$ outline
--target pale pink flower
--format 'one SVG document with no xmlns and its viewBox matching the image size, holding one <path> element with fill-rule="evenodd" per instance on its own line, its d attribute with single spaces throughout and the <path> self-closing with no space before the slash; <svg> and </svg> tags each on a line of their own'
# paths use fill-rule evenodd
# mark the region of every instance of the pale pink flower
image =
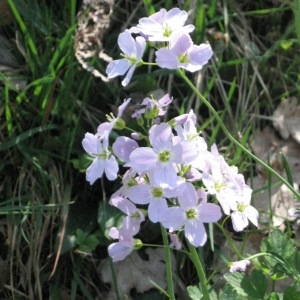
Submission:
<svg viewBox="0 0 300 300">
<path fill-rule="evenodd" d="M 107 137 L 111 131 L 118 123 L 119 122 L 124 111 L 130 102 L 131 100 L 130 98 L 125 100 L 124 101 L 118 108 L 118 113 L 116 117 L 111 114 L 112 115 L 107 115 L 108 122 L 105 122 L 103 123 L 98 126 L 96 135 L 101 138 L 102 138 L 106 135 Z"/>
<path fill-rule="evenodd" d="M 237 203 L 237 209 L 231 213 L 231 218 L 233 226 L 234 231 L 241 231 L 249 225 L 249 219 L 257 228 L 258 226 L 258 222 L 259 214 L 257 210 L 252 206 L 250 205 L 251 199 L 252 190 L 248 185 L 244 186 L 239 199 Z"/>
<path fill-rule="evenodd" d="M 167 207 L 167 198 L 172 198 L 177 196 L 181 191 L 181 187 L 184 181 L 182 178 L 178 177 L 176 184 L 172 189 L 168 188 L 164 188 L 157 184 L 154 177 L 153 172 L 149 173 L 149 182 L 141 182 L 133 186 L 128 189 L 128 198 L 133 202 L 137 204 L 149 204 L 148 209 L 148 217 L 153 223 L 160 222 L 162 214 Z"/>
<path fill-rule="evenodd" d="M 210 195 L 215 195 L 221 206 L 225 214 L 229 215 L 231 210 L 233 211 L 237 210 L 237 203 L 240 193 L 241 189 L 239 181 L 237 180 L 238 178 L 237 168 L 229 166 L 225 160 L 224 157 L 219 154 L 215 143 L 211 148 L 211 154 L 206 160 L 206 165 L 205 170 L 202 177 L 202 181 L 207 190 Z"/>
<path fill-rule="evenodd" d="M 174 69 L 182 68 L 192 72 L 198 71 L 202 69 L 203 65 L 205 65 L 212 56 L 213 54 L 211 47 L 209 44 L 194 45 L 191 38 L 188 34 L 176 34 L 171 37 L 168 48 L 162 48 L 156 51 L 156 62 L 159 67 L 169 69 Z"/>
<path fill-rule="evenodd" d="M 102 140 L 95 135 L 90 133 L 86 133 L 84 138 L 82 142 L 82 146 L 87 153 L 94 158 L 92 163 L 86 171 L 86 180 L 93 184 L 97 179 L 102 177 L 104 172 L 109 180 L 116 180 L 119 168 L 118 164 L 115 158 L 108 149 L 108 138 L 105 138 Z"/>
<path fill-rule="evenodd" d="M 164 41 L 168 41 L 173 34 L 180 33 L 189 33 L 193 31 L 195 27 L 192 24 L 184 26 L 186 22 L 188 17 L 188 13 L 178 8 L 173 8 L 167 12 L 166 9 L 162 8 L 157 12 L 148 17 L 141 18 L 137 26 L 131 28 L 130 31 L 134 33 L 138 33 L 145 37 L 148 40 L 154 42 Z"/>
<path fill-rule="evenodd" d="M 152 118 L 158 117 L 156 116 L 161 116 L 165 115 L 167 106 L 171 104 L 172 102 L 172 98 L 167 94 L 158 100 L 152 99 L 148 97 L 145 98 L 141 104 L 141 106 L 145 106 L 146 107 L 137 110 L 133 113 L 132 117 L 135 118 L 141 118 L 143 114 L 147 113 L 146 114 L 146 118 L 149 114 Z"/>
<path fill-rule="evenodd" d="M 169 231 L 169 235 L 171 242 L 169 245 L 169 246 L 174 248 L 178 250 L 182 248 L 182 243 L 181 243 L 177 234 L 170 232 Z"/>
<path fill-rule="evenodd" d="M 138 145 L 136 141 L 130 138 L 123 136 L 121 136 L 116 139 L 112 146 L 113 151 L 116 157 L 125 163 L 129 163 L 129 158 L 131 153 L 134 149 L 138 148 Z M 126 166 L 130 166 L 127 164 L 126 164 Z"/>
<path fill-rule="evenodd" d="M 178 169 L 176 164 L 186 164 L 193 160 L 198 154 L 197 150 L 192 148 L 189 143 L 185 143 L 185 141 L 175 143 L 171 127 L 166 123 L 161 123 L 161 124 L 152 126 L 150 129 L 149 134 L 150 143 L 153 147 L 141 147 L 134 150 L 130 156 L 130 164 L 132 168 L 138 172 L 146 172 L 153 171 L 154 179 L 158 185 L 168 187 L 175 187 L 177 180 L 177 175 Z"/>
<path fill-rule="evenodd" d="M 127 73 L 122 83 L 123 86 L 127 86 L 130 81 L 133 74 L 136 68 L 142 61 L 142 57 L 146 46 L 146 42 L 144 38 L 139 36 L 134 39 L 129 31 L 130 30 L 126 30 L 118 36 L 118 44 L 123 53 L 122 55 L 124 58 L 113 61 L 109 63 L 107 67 L 106 72 L 108 74 L 107 78 L 110 79 L 124 75 L 127 71 Z"/>
<path fill-rule="evenodd" d="M 110 257 L 111 257 L 113 262 L 121 261 L 133 251 L 138 243 L 140 243 L 140 240 L 136 239 L 134 239 L 130 232 L 129 232 L 122 228 L 119 229 L 115 227 L 112 227 L 109 232 L 110 237 L 114 239 L 119 239 L 119 241 L 114 243 L 110 244 L 108 248 L 108 253 Z"/>
<path fill-rule="evenodd" d="M 139 209 L 130 201 L 129 200 L 119 196 L 117 196 L 110 199 L 110 204 L 114 206 L 123 212 L 126 216 L 123 222 L 123 228 L 129 233 L 133 236 L 138 233 L 139 229 L 140 229 L 140 225 L 145 219 L 144 215 L 140 209 Z"/>
<path fill-rule="evenodd" d="M 161 222 L 164 227 L 170 229 L 171 231 L 175 231 L 179 230 L 184 226 L 184 233 L 189 242 L 196 247 L 204 245 L 207 239 L 207 236 L 203 222 L 204 223 L 209 223 L 218 221 L 222 216 L 220 208 L 218 205 L 212 203 L 202 202 L 199 203 L 198 198 L 197 192 L 194 186 L 191 183 L 187 182 L 185 184 L 185 188 L 182 193 L 178 197 L 178 201 L 181 206 L 173 207 L 169 207 L 164 213 Z"/>
<path fill-rule="evenodd" d="M 241 272 L 245 272 L 247 267 L 252 263 L 248 260 L 240 260 L 242 261 L 233 262 L 229 264 L 230 268 L 230 270 L 229 270 L 231 273 L 239 271 Z"/>
</svg>

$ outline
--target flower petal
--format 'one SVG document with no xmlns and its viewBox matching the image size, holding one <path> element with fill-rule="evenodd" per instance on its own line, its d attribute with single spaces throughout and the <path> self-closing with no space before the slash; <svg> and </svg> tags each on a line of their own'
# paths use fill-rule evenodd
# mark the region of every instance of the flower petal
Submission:
<svg viewBox="0 0 300 300">
<path fill-rule="evenodd" d="M 198 208 L 199 214 L 199 219 L 204 223 L 217 222 L 222 216 L 221 210 L 219 206 L 215 204 L 211 203 L 202 203 L 204 204 L 200 204 Z"/>
<path fill-rule="evenodd" d="M 207 239 L 207 235 L 203 223 L 197 220 L 193 220 L 191 221 L 187 221 L 185 225 L 185 235 L 186 237 L 192 245 L 196 247 L 203 246 L 205 243 Z"/>
<path fill-rule="evenodd" d="M 102 148 L 102 146 L 99 140 L 95 135 L 90 133 L 86 133 L 85 136 L 85 137 L 82 141 L 82 145 L 84 149 L 88 154 L 93 155 L 94 153 L 94 155 L 99 153 L 99 143 L 101 148 Z"/>
<path fill-rule="evenodd" d="M 131 152 L 130 157 L 130 164 L 132 168 L 133 169 L 138 172 L 141 172 L 150 170 L 154 168 L 157 162 L 157 156 L 154 152 L 152 148 L 146 147 L 140 147 L 136 149 Z"/>
<path fill-rule="evenodd" d="M 86 171 L 86 180 L 90 182 L 91 185 L 99 178 L 103 177 L 101 176 L 103 175 L 105 162 L 104 161 L 97 158 L 95 158 L 92 163 L 88 168 Z"/>
<path fill-rule="evenodd" d="M 113 156 L 110 157 L 110 158 L 106 160 L 105 167 L 105 173 L 107 178 L 111 181 L 116 179 L 118 175 L 118 173 L 119 167 L 115 157 Z"/>
<path fill-rule="evenodd" d="M 115 60 L 109 63 L 106 69 L 106 71 L 108 79 L 111 79 L 116 77 L 120 75 L 124 75 L 131 66 L 131 64 L 127 59 L 123 58 L 124 59 Z"/>
<path fill-rule="evenodd" d="M 129 31 L 130 30 L 126 30 L 118 35 L 118 44 L 123 53 L 130 56 L 131 54 L 135 53 L 135 48 L 136 42 Z"/>
<path fill-rule="evenodd" d="M 140 183 L 140 184 L 132 186 L 133 187 L 128 188 L 127 193 L 128 196 L 131 201 L 137 204 L 148 204 L 153 198 L 151 194 L 151 189 L 149 185 L 147 184 Z"/>
<path fill-rule="evenodd" d="M 150 142 L 154 149 L 157 150 L 168 149 L 173 146 L 172 141 L 173 136 L 171 126 L 166 123 L 162 123 L 158 125 L 155 125 L 150 128 L 149 135 Z"/>
<path fill-rule="evenodd" d="M 185 214 L 184 210 L 180 207 L 169 207 L 171 208 L 167 208 L 161 215 L 161 219 L 160 221 L 162 225 L 166 228 L 171 230 L 172 231 L 180 230 L 184 224 L 185 222 Z"/>
<path fill-rule="evenodd" d="M 148 215 L 150 220 L 154 223 L 160 222 L 162 217 L 161 217 L 164 212 L 168 207 L 167 205 L 167 201 L 163 198 L 159 198 L 159 199 L 156 198 L 151 201 L 148 207 Z"/>
</svg>

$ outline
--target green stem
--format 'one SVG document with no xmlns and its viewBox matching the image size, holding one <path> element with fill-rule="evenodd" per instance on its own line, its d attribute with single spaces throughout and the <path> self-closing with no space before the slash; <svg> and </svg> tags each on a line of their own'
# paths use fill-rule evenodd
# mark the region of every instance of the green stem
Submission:
<svg viewBox="0 0 300 300">
<path fill-rule="evenodd" d="M 197 252 L 194 246 L 192 246 L 187 240 L 188 248 L 189 246 L 190 257 L 196 269 L 200 283 L 201 287 L 201 290 L 203 294 L 203 299 L 206 300 L 210 300 L 209 292 L 208 288 L 207 283 L 205 272 L 203 268 L 202 264 L 200 260 Z"/>
<path fill-rule="evenodd" d="M 169 299 L 171 300 L 175 300 L 174 289 L 172 275 L 171 255 L 170 251 L 168 238 L 166 230 L 163 226 L 161 226 L 161 230 L 164 244 L 165 254 L 166 272 L 168 288 Z"/>
<path fill-rule="evenodd" d="M 227 129 L 225 125 L 215 109 L 214 108 L 209 102 L 198 90 L 193 84 L 185 75 L 183 71 L 177 68 L 177 72 L 180 76 L 188 85 L 199 98 L 206 106 L 213 115 L 222 129 L 224 133 L 229 139 L 229 140 L 243 151 L 248 155 L 255 161 L 276 177 L 284 184 L 289 188 L 292 193 L 296 196 L 297 200 L 299 200 L 300 196 L 297 190 L 284 178 L 278 173 L 274 170 L 268 165 L 253 154 L 235 139 Z"/>
<path fill-rule="evenodd" d="M 7 0 L 8 3 L 12 12 L 13 12 L 14 16 L 16 19 L 21 30 L 24 35 L 25 39 L 27 40 L 28 46 L 30 50 L 34 60 L 37 65 L 39 65 L 39 61 L 38 52 L 33 40 L 24 22 L 15 5 L 13 0 Z M 27 58 L 29 63 L 30 63 L 30 59 Z"/>
<path fill-rule="evenodd" d="M 239 251 L 234 244 L 232 240 L 229 236 L 226 231 L 223 227 L 223 226 L 216 222 L 215 224 L 217 225 L 222 232 L 226 239 L 228 243 L 239 259 L 242 260 L 243 258 L 243 257 L 240 253 Z"/>
<path fill-rule="evenodd" d="M 295 275 L 294 269 L 293 267 L 291 268 L 289 264 L 288 264 L 283 260 L 276 256 L 271 253 L 265 252 L 261 252 L 263 253 L 258 253 L 243 259 L 252 260 L 259 257 L 264 256 L 268 256 L 277 261 L 281 264 L 282 268 L 283 266 L 287 272 L 293 276 L 295 280 L 300 281 L 300 276 L 297 271 Z"/>
</svg>

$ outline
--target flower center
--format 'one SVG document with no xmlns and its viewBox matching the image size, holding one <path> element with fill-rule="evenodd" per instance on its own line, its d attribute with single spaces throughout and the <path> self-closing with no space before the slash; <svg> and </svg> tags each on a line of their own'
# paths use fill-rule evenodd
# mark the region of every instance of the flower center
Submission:
<svg viewBox="0 0 300 300">
<path fill-rule="evenodd" d="M 197 211 L 194 209 L 190 209 L 186 211 L 186 215 L 187 219 L 196 219 L 197 217 Z"/>
<path fill-rule="evenodd" d="M 237 207 L 238 211 L 241 212 L 242 212 L 246 209 L 247 205 L 243 203 L 239 203 Z"/>
<path fill-rule="evenodd" d="M 223 182 L 219 183 L 215 183 L 215 189 L 218 193 L 227 186 L 227 184 Z"/>
<path fill-rule="evenodd" d="M 106 151 L 104 151 L 96 155 L 99 159 L 104 160 L 108 159 L 110 155 L 110 153 Z"/>
<path fill-rule="evenodd" d="M 141 218 L 140 213 L 139 215 L 138 211 L 136 211 L 132 214 L 131 214 L 130 218 L 140 220 Z"/>
<path fill-rule="evenodd" d="M 157 187 L 154 187 L 152 190 L 152 194 L 154 198 L 161 198 L 163 196 L 163 192 L 161 188 Z"/>
<path fill-rule="evenodd" d="M 112 122 L 116 119 L 112 112 L 110 114 L 106 114 L 106 119 L 110 122 Z"/>
<path fill-rule="evenodd" d="M 180 63 L 184 64 L 189 62 L 190 61 L 189 57 L 185 54 L 180 54 L 178 58 Z"/>
<path fill-rule="evenodd" d="M 170 151 L 166 150 L 165 151 L 161 151 L 159 154 L 159 161 L 163 163 L 163 162 L 167 162 L 169 161 L 171 156 Z"/>
<path fill-rule="evenodd" d="M 130 56 L 131 55 L 126 55 L 122 53 L 121 52 L 120 56 L 126 59 L 131 65 L 135 65 L 137 61 L 137 58 L 135 54 L 134 56 L 134 54 Z"/>
<path fill-rule="evenodd" d="M 172 33 L 171 27 L 166 23 L 164 27 L 164 30 L 163 35 L 167 37 L 169 37 Z"/>
<path fill-rule="evenodd" d="M 137 61 L 137 57 L 134 55 L 130 56 L 126 56 L 126 58 L 130 63 L 131 65 L 135 65 Z"/>
</svg>

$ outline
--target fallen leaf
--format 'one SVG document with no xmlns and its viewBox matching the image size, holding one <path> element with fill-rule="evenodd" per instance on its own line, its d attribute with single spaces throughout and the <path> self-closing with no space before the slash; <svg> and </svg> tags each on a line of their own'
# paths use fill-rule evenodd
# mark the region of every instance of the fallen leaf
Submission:
<svg viewBox="0 0 300 300">
<path fill-rule="evenodd" d="M 118 282 L 118 290 L 120 295 L 122 295 L 122 299 L 131 299 L 130 292 L 133 288 L 139 293 L 143 293 L 155 287 L 150 281 L 151 280 L 162 288 L 166 290 L 167 286 L 165 267 L 164 249 L 157 249 L 147 248 L 145 251 L 148 257 L 148 260 L 143 260 L 135 250 L 124 260 L 113 264 L 117 284 Z M 105 300 L 112 300 L 116 299 L 116 294 L 114 288 L 114 282 L 108 257 L 100 263 L 98 270 L 101 275 L 102 280 L 105 284 L 109 284 L 112 288 L 105 296 Z M 171 254 L 173 274 L 176 274 L 176 268 L 174 255 Z M 176 281 L 180 280 L 176 277 Z"/>
<path fill-rule="evenodd" d="M 283 226 L 286 220 L 293 221 L 297 218 L 296 209 L 298 203 L 294 198 L 294 196 L 291 191 L 274 176 L 269 176 L 266 170 L 259 165 L 256 165 L 260 175 L 252 178 L 250 184 L 253 190 L 252 205 L 260 212 L 260 224 L 268 224 L 270 221 L 270 216 L 272 216 L 273 225 L 279 227 Z M 300 183 L 300 145 L 290 137 L 285 140 L 279 138 L 273 128 L 267 126 L 261 131 L 257 131 L 253 136 L 251 144 L 254 154 L 262 160 L 267 163 L 277 172 L 284 177 L 286 177 L 285 171 L 282 163 L 281 156 L 283 154 L 288 162 L 290 167 L 295 188 L 298 188 L 298 183 Z M 268 185 L 270 185 L 270 192 L 268 186 Z M 270 208 L 272 208 L 272 212 L 270 212 Z"/>
<path fill-rule="evenodd" d="M 274 112 L 272 117 L 273 119 L 273 124 L 274 128 L 278 130 L 282 138 L 287 139 L 290 135 L 296 141 L 300 144 L 300 105 L 298 105 L 297 97 L 289 97 L 280 103 Z"/>
</svg>

